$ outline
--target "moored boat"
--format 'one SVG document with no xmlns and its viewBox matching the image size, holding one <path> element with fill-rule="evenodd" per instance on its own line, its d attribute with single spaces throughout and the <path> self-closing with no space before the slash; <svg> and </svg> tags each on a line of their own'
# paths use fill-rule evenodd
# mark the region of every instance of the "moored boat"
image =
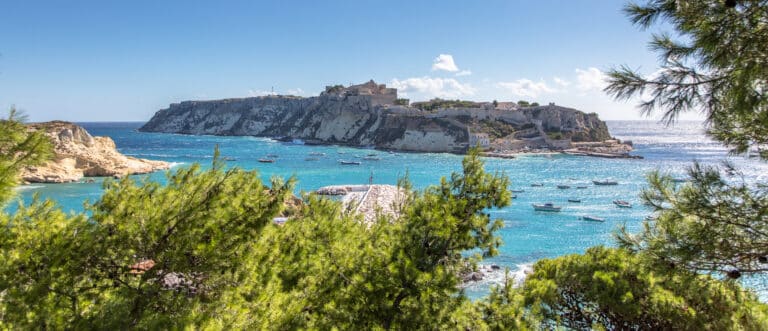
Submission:
<svg viewBox="0 0 768 331">
<path fill-rule="evenodd" d="M 372 156 L 367 156 L 362 158 L 364 160 L 366 160 L 377 161 L 382 160 L 378 157 Z"/>
<path fill-rule="evenodd" d="M 626 201 L 622 200 L 614 200 L 613 203 L 619 207 L 624 208 L 632 208 L 632 204 Z"/>
<path fill-rule="evenodd" d="M 576 189 L 585 189 L 588 187 L 586 186 L 576 186 Z"/>
<path fill-rule="evenodd" d="M 358 161 L 351 161 L 341 160 L 339 161 L 341 165 L 359 165 L 362 163 Z"/>
<path fill-rule="evenodd" d="M 557 188 L 560 189 L 568 189 L 571 187 L 568 185 L 564 185 L 560 184 L 562 185 L 557 185 Z"/>
<path fill-rule="evenodd" d="M 531 187 L 542 187 L 545 185 L 541 183 L 533 183 L 532 182 Z"/>
<path fill-rule="evenodd" d="M 326 154 L 327 153 L 317 152 L 310 152 L 309 155 L 312 156 L 325 156 Z"/>
<path fill-rule="evenodd" d="M 304 159 L 306 160 L 304 161 L 317 161 L 320 159 L 316 157 L 308 157 Z"/>
<path fill-rule="evenodd" d="M 580 218 L 585 221 L 600 222 L 605 222 L 605 219 L 603 218 L 593 216 L 585 215 Z"/>
<path fill-rule="evenodd" d="M 618 185 L 618 182 L 610 180 L 601 180 L 603 181 L 597 180 L 593 180 L 594 185 Z"/>
<path fill-rule="evenodd" d="M 569 202 L 576 203 L 581 203 L 581 199 L 575 198 L 570 198 L 566 200 Z"/>
<path fill-rule="evenodd" d="M 549 203 L 539 204 L 532 204 L 533 207 L 535 211 L 560 212 L 562 208 L 563 207 L 557 206 L 556 206 L 552 203 L 547 202 Z"/>
<path fill-rule="evenodd" d="M 512 193 L 523 193 L 526 191 L 522 190 L 511 190 Z"/>
<path fill-rule="evenodd" d="M 266 158 L 265 158 L 258 159 L 258 162 L 263 163 L 273 163 L 276 161 L 273 159 Z"/>
</svg>

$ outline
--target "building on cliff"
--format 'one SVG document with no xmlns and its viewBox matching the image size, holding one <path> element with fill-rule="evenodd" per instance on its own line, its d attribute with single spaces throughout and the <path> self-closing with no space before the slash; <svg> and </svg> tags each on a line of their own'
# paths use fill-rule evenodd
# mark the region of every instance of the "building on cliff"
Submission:
<svg viewBox="0 0 768 331">
<path fill-rule="evenodd" d="M 385 84 L 377 84 L 372 80 L 365 83 L 357 85 L 351 85 L 348 87 L 344 87 L 340 85 L 326 86 L 326 90 L 320 94 L 323 95 L 357 96 L 367 96 L 373 106 L 380 105 L 394 105 L 397 98 L 397 88 L 387 88 Z"/>
</svg>

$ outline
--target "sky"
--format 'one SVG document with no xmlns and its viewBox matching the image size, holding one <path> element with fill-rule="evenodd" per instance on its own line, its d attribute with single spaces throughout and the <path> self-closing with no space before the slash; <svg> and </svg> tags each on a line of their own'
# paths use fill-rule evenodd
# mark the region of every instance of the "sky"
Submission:
<svg viewBox="0 0 768 331">
<path fill-rule="evenodd" d="M 180 101 L 246 97 L 274 93 L 314 96 L 327 85 L 361 83 L 371 79 L 398 88 L 399 95 L 416 102 L 437 97 L 449 99 L 548 102 L 599 114 L 603 120 L 657 119 L 661 116 L 642 117 L 636 108 L 637 101 L 616 102 L 602 92 L 605 71 L 624 64 L 650 75 L 658 66 L 657 57 L 646 47 L 652 32 L 664 31 L 664 26 L 643 31 L 632 25 L 622 12 L 623 0 L 566 0 L 411 1 L 390 0 L 324 1 L 194 1 L 68 1 L 0 1 L 0 108 L 9 109 L 12 105 L 25 112 L 31 121 L 63 120 L 74 121 L 146 121 L 158 110 Z M 692 113 L 683 119 L 697 118 Z"/>
</svg>

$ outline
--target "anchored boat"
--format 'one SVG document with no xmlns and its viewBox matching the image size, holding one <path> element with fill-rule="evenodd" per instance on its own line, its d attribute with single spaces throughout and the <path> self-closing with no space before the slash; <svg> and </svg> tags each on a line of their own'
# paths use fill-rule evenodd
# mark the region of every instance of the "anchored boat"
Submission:
<svg viewBox="0 0 768 331">
<path fill-rule="evenodd" d="M 604 181 L 597 180 L 593 180 L 594 185 L 618 185 L 618 182 L 610 180 L 602 180 Z"/>
<path fill-rule="evenodd" d="M 543 204 L 532 204 L 533 207 L 535 211 L 558 212 L 561 212 L 562 207 L 553 205 L 553 203 L 545 203 Z"/>
<path fill-rule="evenodd" d="M 605 219 L 603 218 L 592 216 L 586 215 L 581 217 L 582 220 L 586 221 L 601 222 L 605 222 Z"/>
<path fill-rule="evenodd" d="M 632 204 L 626 201 L 622 200 L 614 200 L 613 203 L 619 207 L 624 208 L 632 208 Z"/>
</svg>

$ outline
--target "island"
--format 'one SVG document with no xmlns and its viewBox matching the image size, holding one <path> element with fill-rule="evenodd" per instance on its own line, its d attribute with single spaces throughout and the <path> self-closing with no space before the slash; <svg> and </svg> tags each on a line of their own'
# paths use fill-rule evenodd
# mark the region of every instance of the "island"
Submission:
<svg viewBox="0 0 768 331">
<path fill-rule="evenodd" d="M 556 105 L 529 106 L 511 102 L 479 102 L 435 99 L 428 101 L 411 103 L 406 99 L 398 99 L 397 90 L 372 81 L 363 84 L 346 86 L 339 85 L 327 86 L 319 96 L 305 97 L 282 95 L 203 101 L 187 101 L 172 104 L 167 108 L 159 111 L 138 131 L 201 135 L 221 135 L 269 137 L 291 141 L 299 140 L 308 144 L 332 144 L 402 151 L 464 153 L 471 147 L 478 146 L 489 156 L 504 156 L 527 151 L 556 151 L 579 155 L 589 155 L 611 157 L 630 157 L 631 142 L 623 142 L 612 138 L 605 123 L 595 114 Z"/>
<path fill-rule="evenodd" d="M 127 175 L 147 173 L 170 168 L 170 163 L 162 161 L 148 160 L 126 156 L 117 151 L 114 141 L 108 137 L 92 136 L 82 127 L 72 123 L 61 121 L 29 124 L 28 130 L 42 132 L 49 138 L 53 146 L 53 155 L 51 160 L 40 166 L 31 166 L 21 170 L 21 179 L 26 183 L 63 183 L 80 181 L 84 176 L 91 177 L 121 177 Z"/>
</svg>

